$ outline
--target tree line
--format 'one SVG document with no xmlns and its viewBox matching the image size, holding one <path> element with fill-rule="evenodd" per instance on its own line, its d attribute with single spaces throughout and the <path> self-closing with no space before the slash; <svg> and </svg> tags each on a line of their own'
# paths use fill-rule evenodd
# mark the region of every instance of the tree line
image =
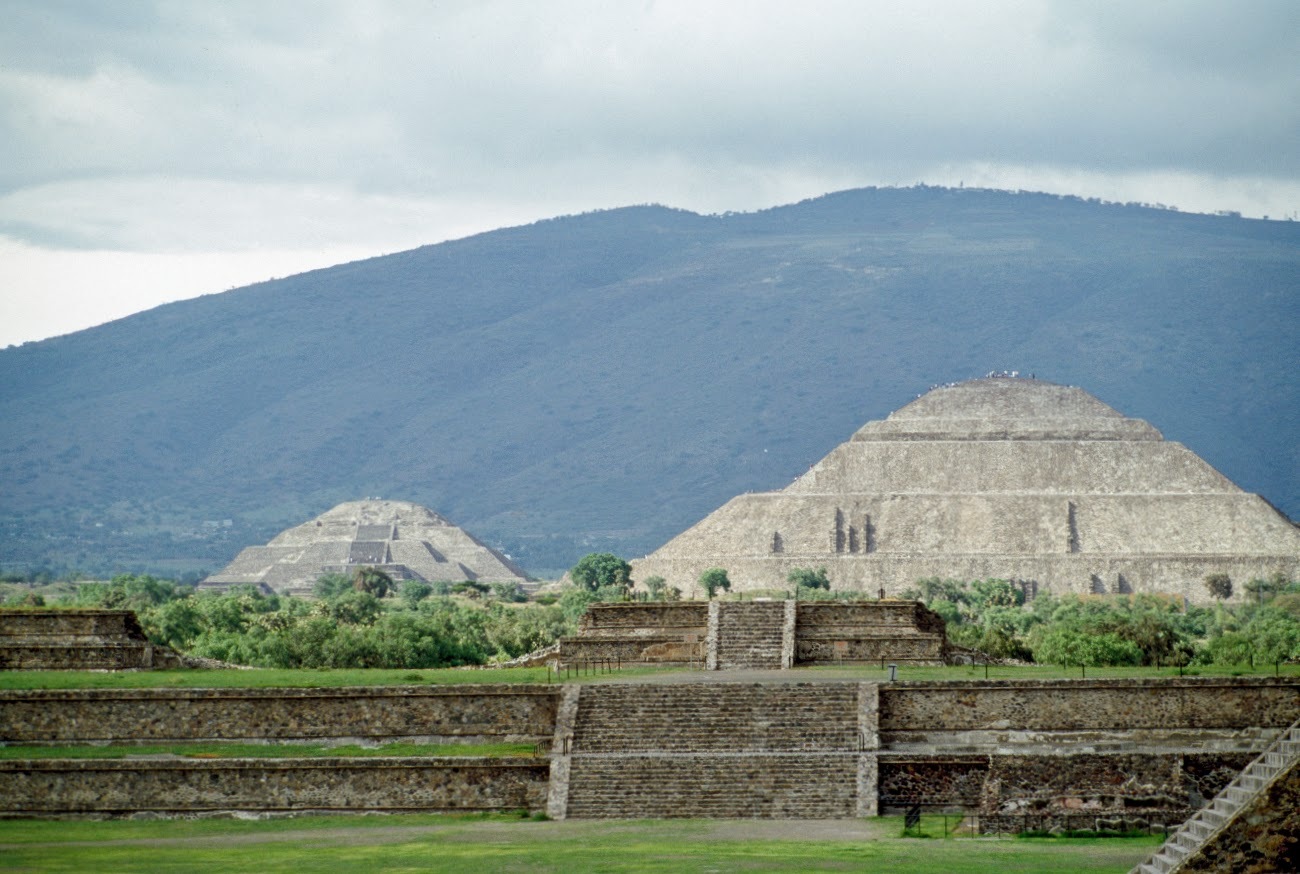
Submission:
<svg viewBox="0 0 1300 874">
<path fill-rule="evenodd" d="M 574 585 L 528 603 L 515 583 L 394 581 L 376 568 L 359 568 L 353 575 L 325 574 L 316 581 L 313 599 L 265 594 L 249 585 L 218 593 L 147 575 L 120 574 L 107 582 L 83 583 L 51 601 L 51 606 L 133 609 L 151 640 L 184 653 L 242 665 L 282 668 L 433 668 L 505 661 L 538 650 L 574 633 L 588 604 L 636 597 L 677 601 L 682 594 L 654 576 L 642 582 L 636 594 L 628 562 L 603 552 L 586 556 L 569 572 Z M 1216 602 L 1208 606 L 1185 605 L 1181 599 L 1155 596 L 1026 596 L 1026 587 L 1007 580 L 923 579 L 901 596 L 921 601 L 945 619 L 949 641 L 999 659 L 1066 665 L 1261 665 L 1300 660 L 1300 583 L 1280 575 L 1246 582 L 1242 602 L 1226 603 L 1232 587 L 1216 574 L 1204 582 Z M 861 599 L 861 593 L 835 590 L 825 568 L 796 568 L 787 576 L 794 595 L 802 599 Z M 701 575 L 700 587 L 713 597 L 731 588 L 724 568 L 710 568 Z M 7 607 L 43 605 L 41 594 L 24 589 L 3 602 Z"/>
</svg>

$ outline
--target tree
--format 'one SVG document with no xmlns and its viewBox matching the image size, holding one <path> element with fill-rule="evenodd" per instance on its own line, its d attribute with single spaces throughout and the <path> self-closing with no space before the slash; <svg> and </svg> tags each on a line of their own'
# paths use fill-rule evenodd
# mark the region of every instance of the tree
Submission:
<svg viewBox="0 0 1300 874">
<path fill-rule="evenodd" d="M 384 571 L 374 567 L 359 567 L 354 572 L 352 579 L 352 586 L 356 591 L 368 593 L 377 598 L 383 598 L 393 587 L 393 579 Z"/>
<path fill-rule="evenodd" d="M 666 580 L 662 576 L 654 575 L 644 580 L 643 584 L 647 591 L 651 600 L 657 601 L 662 600 L 667 586 Z"/>
<path fill-rule="evenodd" d="M 808 568 L 793 568 L 787 576 L 787 581 L 798 587 L 829 590 L 831 586 L 825 566 L 815 570 Z"/>
<path fill-rule="evenodd" d="M 631 567 L 629 563 L 611 553 L 593 553 L 585 556 L 571 569 L 570 576 L 577 585 L 588 591 L 593 592 L 605 587 L 614 586 L 626 589 L 631 583 Z"/>
<path fill-rule="evenodd" d="M 413 609 L 423 600 L 433 594 L 433 587 L 428 583 L 418 580 L 405 580 L 400 587 L 400 596 L 404 604 L 409 608 Z"/>
<path fill-rule="evenodd" d="M 1231 597 L 1233 590 L 1232 582 L 1228 574 L 1222 573 L 1215 573 L 1207 576 L 1204 581 L 1204 585 L 1211 596 L 1219 600 L 1224 600 Z"/>
<path fill-rule="evenodd" d="M 313 586 L 313 594 L 318 598 L 326 600 L 337 597 L 346 592 L 353 589 L 352 582 L 348 577 L 340 573 L 325 573 L 318 577 Z"/>
<path fill-rule="evenodd" d="M 705 570 L 699 578 L 699 584 L 706 592 L 710 601 L 718 590 L 730 591 L 731 583 L 725 569 L 716 567 Z"/>
</svg>

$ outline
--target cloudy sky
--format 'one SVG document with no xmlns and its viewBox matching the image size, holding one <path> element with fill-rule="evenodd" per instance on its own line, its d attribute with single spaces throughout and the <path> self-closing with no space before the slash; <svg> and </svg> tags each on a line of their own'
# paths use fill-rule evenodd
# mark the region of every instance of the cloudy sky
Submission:
<svg viewBox="0 0 1300 874">
<path fill-rule="evenodd" d="M 822 2 L 551 0 L 372 0 L 129 2 L 125 0 L 0 0 L 0 346 L 66 333 L 172 300 L 555 215 L 650 201 L 705 212 L 756 209 L 859 185 L 958 184 L 1031 189 L 1277 218 L 1300 217 L 1300 3 L 1295 0 L 923 0 Z"/>
</svg>

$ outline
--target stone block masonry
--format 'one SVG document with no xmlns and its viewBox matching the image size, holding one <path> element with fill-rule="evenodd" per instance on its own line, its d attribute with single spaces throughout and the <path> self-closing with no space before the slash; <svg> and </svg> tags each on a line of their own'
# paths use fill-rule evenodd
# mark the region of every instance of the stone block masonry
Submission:
<svg viewBox="0 0 1300 874">
<path fill-rule="evenodd" d="M 1188 678 L 1161 680 L 926 682 L 671 682 L 334 689 L 0 691 L 0 743 L 75 744 L 231 740 L 251 741 L 522 740 L 550 742 L 549 758 L 501 762 L 480 759 L 14 760 L 0 766 L 0 798 L 9 815 L 108 815 L 149 810 L 182 814 L 242 810 L 547 810 L 552 817 L 867 817 L 912 806 L 979 813 L 985 828 L 1019 827 L 1026 817 L 1076 826 L 1089 815 L 1103 820 L 1127 816 L 1173 825 L 1214 795 L 1300 713 L 1300 683 L 1293 679 Z"/>
<path fill-rule="evenodd" d="M 168 648 L 153 645 L 147 638 L 133 612 L 124 610 L 60 610 L 0 609 L 0 670 L 117 670 L 180 667 L 181 659 Z"/>
<path fill-rule="evenodd" d="M 585 614 L 578 636 L 561 641 L 560 660 L 568 664 L 601 661 L 656 664 L 665 663 L 699 666 L 709 670 L 789 668 L 796 665 L 892 662 L 942 664 L 949 654 L 943 619 L 915 601 L 811 602 L 756 600 L 592 605 Z"/>
<path fill-rule="evenodd" d="M 1249 579 L 1300 573 L 1300 529 L 1263 499 L 1243 491 L 1182 445 L 1165 441 L 1149 423 L 1125 417 L 1080 389 L 1021 379 L 983 379 L 936 389 L 881 420 L 869 423 L 781 491 L 739 495 L 647 557 L 633 562 L 634 579 L 658 576 L 688 592 L 706 567 L 724 567 L 740 592 L 780 589 L 793 569 L 825 567 L 836 590 L 898 595 L 924 578 L 1025 580 L 1050 593 L 1177 594 L 1199 604 L 1213 600 L 1201 583 L 1209 573 L 1225 573 L 1239 585 Z"/>
<path fill-rule="evenodd" d="M 536 742 L 551 739 L 559 696 L 558 687 L 542 685 L 466 685 L 305 689 L 168 689 L 11 691 L 0 693 L 0 743 L 46 743 L 51 744 L 191 742 L 210 741 L 322 742 L 337 741 L 384 742 L 402 740 L 433 742 L 481 741 Z"/>
<path fill-rule="evenodd" d="M 569 768 L 565 810 L 551 809 L 551 815 L 584 818 L 750 817 L 755 818 L 838 818 L 875 812 L 874 762 L 866 763 L 861 731 L 874 714 L 874 685 L 849 683 L 770 683 L 766 684 L 621 684 L 584 687 L 579 698 Z"/>
<path fill-rule="evenodd" d="M 388 758 L 176 760 L 60 760 L 0 761 L 0 816 L 11 818 L 63 815 L 88 816 L 123 816 L 146 812 L 167 815 L 193 815 L 244 812 L 428 812 L 524 810 L 544 810 L 550 769 L 545 759 L 433 758 Z"/>
</svg>

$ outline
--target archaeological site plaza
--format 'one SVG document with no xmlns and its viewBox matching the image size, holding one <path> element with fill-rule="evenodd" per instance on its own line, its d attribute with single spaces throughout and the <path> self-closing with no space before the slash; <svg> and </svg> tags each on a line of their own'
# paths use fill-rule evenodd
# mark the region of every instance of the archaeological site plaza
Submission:
<svg viewBox="0 0 1300 874">
<path fill-rule="evenodd" d="M 1261 860 L 1300 860 L 1300 679 L 1290 676 L 1025 679 L 983 678 L 976 653 L 949 644 L 941 616 L 898 595 L 924 577 L 1014 579 L 1032 593 L 1111 595 L 1151 592 L 1204 601 L 1204 577 L 1223 572 L 1238 580 L 1300 572 L 1300 531 L 1264 500 L 1238 488 L 1190 451 L 1082 391 L 1031 379 L 991 378 L 940 388 L 861 430 L 781 492 L 741 495 L 634 566 L 634 580 L 658 574 L 690 596 L 703 569 L 725 567 L 740 598 L 591 605 L 574 636 L 532 656 L 554 682 L 327 688 L 42 689 L 0 691 L 0 744 L 70 745 L 247 742 L 286 744 L 281 758 L 10 759 L 0 762 L 0 817 L 279 815 L 314 812 L 533 811 L 555 819 L 720 818 L 835 819 L 918 812 L 955 814 L 972 831 L 1169 829 L 1165 845 L 1135 873 L 1243 870 Z M 205 587 L 252 583 L 301 594 L 321 573 L 380 566 L 396 579 L 523 579 L 508 560 L 425 508 L 397 501 L 347 503 L 240 555 Z M 0 666 L 152 668 L 175 665 L 177 656 L 150 648 L 133 617 L 120 611 L 27 611 L 0 614 Z M 532 743 L 532 756 L 293 757 L 291 744 L 393 743 Z M 785 596 L 795 567 L 826 567 L 834 591 L 861 592 L 858 601 L 800 601 Z M 972 664 L 969 679 L 915 680 L 917 665 Z M 612 667 L 677 667 L 624 679 Z"/>
<path fill-rule="evenodd" d="M 198 588 L 221 590 L 237 585 L 253 585 L 278 593 L 312 598 L 314 582 L 326 572 L 349 575 L 362 566 L 384 570 L 393 580 L 511 582 L 523 583 L 528 577 L 506 557 L 431 510 L 413 503 L 375 499 L 343 503 L 310 521 L 282 532 L 266 545 L 244 548 L 227 567 L 203 580 Z"/>
<path fill-rule="evenodd" d="M 792 568 L 826 568 L 834 589 L 895 596 L 926 578 L 1014 580 L 1033 592 L 1092 594 L 1159 593 L 1206 602 L 1205 577 L 1220 572 L 1241 583 L 1276 573 L 1300 577 L 1300 529 L 1260 496 L 1246 493 L 1183 445 L 1168 441 L 1149 423 L 1124 416 L 1081 389 L 1025 378 L 985 378 L 934 389 L 883 419 L 869 423 L 783 490 L 739 495 L 649 556 L 632 562 L 636 580 L 659 576 L 689 596 L 700 597 L 697 579 L 707 567 L 725 568 L 736 591 L 781 591 Z"/>
</svg>

